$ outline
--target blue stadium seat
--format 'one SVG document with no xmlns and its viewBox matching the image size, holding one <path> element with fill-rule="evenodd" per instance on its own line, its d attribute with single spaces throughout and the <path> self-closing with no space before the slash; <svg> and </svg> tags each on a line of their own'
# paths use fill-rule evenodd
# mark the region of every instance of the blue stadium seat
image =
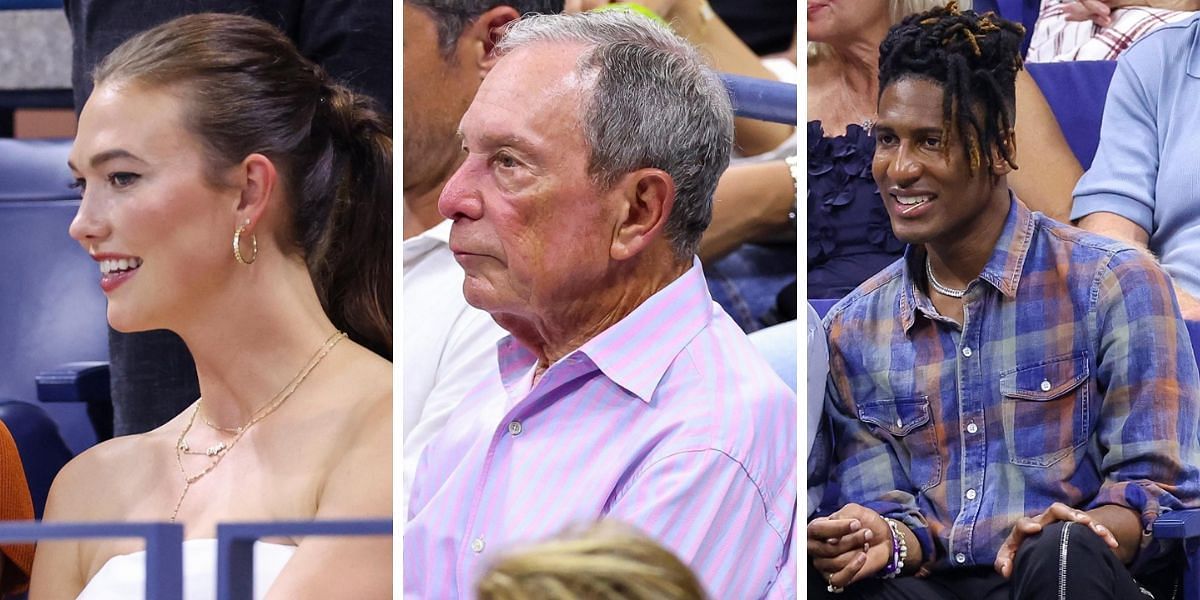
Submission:
<svg viewBox="0 0 1200 600">
<path fill-rule="evenodd" d="M 19 453 L 33 502 L 35 518 L 41 519 L 51 483 L 58 472 L 74 455 L 64 442 L 55 423 L 40 406 L 33 403 L 14 400 L 0 400 L 0 418 L 11 433 Z"/>
<path fill-rule="evenodd" d="M 21 10 L 44 9 L 50 9 L 63 10 L 63 0 L 0 0 L 0 10 Z"/>
<path fill-rule="evenodd" d="M 98 267 L 67 232 L 79 204 L 79 193 L 68 186 L 72 178 L 66 162 L 71 140 L 24 140 L 0 139 L 0 250 L 11 258 L 0 265 L 0 300 L 6 308 L 0 315 L 0 361 L 0 397 L 34 404 L 43 395 L 55 402 L 26 406 L 12 405 L 0 412 L 0 418 L 36 418 L 35 413 L 49 413 L 72 455 L 97 442 L 97 433 L 86 411 L 111 410 L 106 384 L 101 386 L 95 365 L 75 369 L 82 375 L 83 391 L 93 394 L 65 393 L 63 364 L 79 361 L 106 361 L 107 353 L 106 301 L 98 285 Z M 41 478 L 55 474 L 60 452 L 56 448 L 45 459 L 26 460 L 27 474 L 36 496 Z M 58 373 L 57 379 L 39 387 L 35 377 L 49 370 Z M 45 463 L 41 476 L 28 472 L 35 465 Z M 10 429 L 22 429 L 21 425 L 6 420 Z M 103 386 L 103 398 L 96 398 L 95 390 Z M 91 404 L 70 401 L 90 398 Z M 111 432 L 111 416 L 106 418 Z M 40 425 L 41 431 L 54 430 Z"/>
<path fill-rule="evenodd" d="M 721 78 L 730 94 L 735 114 L 740 117 L 793 125 L 797 125 L 797 85 L 776 81 L 722 73 Z"/>
<path fill-rule="evenodd" d="M 75 361 L 107 361 L 106 300 L 98 285 L 99 273 L 97 265 L 68 234 L 68 227 L 78 207 L 78 200 L 43 200 L 31 202 L 0 202 L 0 253 L 11 258 L 0 264 L 0 302 L 6 307 L 0 314 L 0 338 L 7 341 L 0 345 L 0 397 L 31 401 L 39 398 L 36 378 L 38 374 Z M 46 403 L 41 406 L 55 419 L 69 447 L 76 453 L 96 443 L 97 437 L 84 406 L 77 403 Z"/>
<path fill-rule="evenodd" d="M 342 520 L 331 520 L 219 523 L 217 527 L 218 555 L 217 576 L 217 600 L 251 600 L 253 596 L 253 543 L 260 538 L 276 536 L 391 536 L 393 532 L 392 519 L 346 519 Z"/>
<path fill-rule="evenodd" d="M 0 543 L 25 542 L 47 540 L 108 538 L 141 538 L 145 540 L 145 598 L 156 600 L 183 600 L 182 545 L 184 539 L 182 523 L 131 522 L 44 523 L 36 522 L 6 521 L 0 523 Z"/>
<path fill-rule="evenodd" d="M 821 318 L 824 318 L 828 311 L 841 299 L 809 299 L 808 301 L 813 307 Z"/>
<path fill-rule="evenodd" d="M 1100 130 L 1107 90 L 1115 69 L 1116 61 L 1073 61 L 1053 63 L 1027 63 L 1026 68 L 1037 83 L 1050 106 L 1071 149 L 1085 170 L 1090 167 L 1099 142 Z"/>
<path fill-rule="evenodd" d="M 67 159 L 71 146 L 71 140 L 29 140 L 0 138 L 0 202 L 54 200 L 79 200 L 79 193 L 70 187 L 73 178 L 67 165 Z"/>
<path fill-rule="evenodd" d="M 980 14 L 988 12 L 994 12 L 1003 18 L 1021 23 L 1025 28 L 1025 37 L 1021 47 L 1021 55 L 1026 54 L 1040 8 L 1041 0 L 974 0 L 972 7 L 974 11 Z"/>
</svg>

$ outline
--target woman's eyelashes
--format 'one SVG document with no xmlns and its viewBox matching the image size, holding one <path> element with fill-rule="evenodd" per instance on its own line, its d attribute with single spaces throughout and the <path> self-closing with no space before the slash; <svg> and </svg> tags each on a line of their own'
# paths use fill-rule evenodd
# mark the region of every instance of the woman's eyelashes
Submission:
<svg viewBox="0 0 1200 600">
<path fill-rule="evenodd" d="M 114 172 L 106 175 L 105 179 L 111 187 L 118 189 L 126 188 L 134 184 L 140 178 L 140 174 L 129 172 Z M 80 177 L 68 184 L 69 188 L 77 190 L 82 194 L 87 189 L 87 182 L 85 178 Z"/>
</svg>

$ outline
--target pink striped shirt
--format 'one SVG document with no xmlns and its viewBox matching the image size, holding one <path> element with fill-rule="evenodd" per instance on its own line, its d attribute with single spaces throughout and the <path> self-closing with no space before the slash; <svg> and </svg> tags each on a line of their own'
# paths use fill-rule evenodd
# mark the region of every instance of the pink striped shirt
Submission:
<svg viewBox="0 0 1200 600">
<path fill-rule="evenodd" d="M 734 322 L 710 298 L 698 260 L 689 271 L 634 310 L 631 314 L 550 367 L 530 390 L 535 356 L 509 336 L 498 344 L 498 369 L 468 394 L 441 434 L 426 448 L 414 482 L 404 540 L 404 598 L 473 598 L 475 583 L 496 555 L 554 535 L 571 526 L 609 517 L 631 524 L 673 551 L 695 571 L 713 598 L 796 598 L 793 533 L 796 504 L 796 397 L 760 356 Z"/>
</svg>

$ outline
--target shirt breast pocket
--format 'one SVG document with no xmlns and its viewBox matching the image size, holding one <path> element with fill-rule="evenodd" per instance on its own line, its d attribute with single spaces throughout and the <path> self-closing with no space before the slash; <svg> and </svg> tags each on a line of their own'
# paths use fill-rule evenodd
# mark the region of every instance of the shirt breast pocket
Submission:
<svg viewBox="0 0 1200 600">
<path fill-rule="evenodd" d="M 935 427 L 927 395 L 858 404 L 858 416 L 861 421 L 873 426 L 875 435 L 890 444 L 898 459 L 905 469 L 911 483 L 922 491 L 932 488 L 941 482 L 942 461 Z"/>
<path fill-rule="evenodd" d="M 1016 465 L 1042 468 L 1051 466 L 1060 461 L 1086 442 L 1088 435 L 1087 423 L 1089 387 L 1086 383 L 1090 375 L 1087 352 L 1077 355 L 1059 357 L 1001 373 L 1000 390 L 1003 397 L 1002 413 L 1011 463 Z"/>
</svg>

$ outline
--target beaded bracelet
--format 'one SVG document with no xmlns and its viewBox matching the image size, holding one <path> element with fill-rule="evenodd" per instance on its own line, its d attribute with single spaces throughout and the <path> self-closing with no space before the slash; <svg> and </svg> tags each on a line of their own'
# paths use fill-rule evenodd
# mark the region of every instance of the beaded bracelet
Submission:
<svg viewBox="0 0 1200 600">
<path fill-rule="evenodd" d="M 892 535 L 892 556 L 888 563 L 880 574 L 880 578 L 885 579 L 892 579 L 899 575 L 907 558 L 908 549 L 906 541 L 899 529 L 899 524 L 896 520 L 888 518 L 883 519 L 888 525 Z"/>
</svg>

